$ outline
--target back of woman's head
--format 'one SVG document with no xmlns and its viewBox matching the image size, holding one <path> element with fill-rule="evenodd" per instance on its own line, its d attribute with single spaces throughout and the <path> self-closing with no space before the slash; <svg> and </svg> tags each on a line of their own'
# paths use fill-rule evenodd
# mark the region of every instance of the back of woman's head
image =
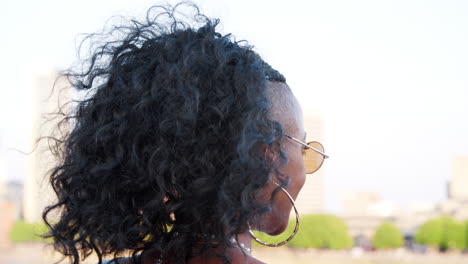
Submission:
<svg viewBox="0 0 468 264">
<path fill-rule="evenodd" d="M 57 203 L 50 206 L 44 213 L 45 220 L 49 222 L 55 248 L 79 264 L 79 254 L 88 255 L 94 251 L 100 256 L 110 254 L 118 255 L 130 251 L 133 255 L 151 247 L 162 252 L 178 252 L 174 260 L 181 263 L 198 253 L 192 250 L 202 241 L 201 251 L 214 242 L 226 248 L 230 238 L 246 230 L 248 222 L 268 210 L 268 206 L 259 202 L 256 196 L 271 174 L 279 165 L 261 155 L 262 146 L 279 149 L 282 126 L 269 118 L 270 102 L 266 95 L 267 81 L 285 81 L 281 74 L 271 68 L 244 42 L 235 41 L 230 35 L 222 35 L 215 30 L 219 21 L 205 18 L 194 5 L 186 4 L 173 9 L 169 7 L 154 7 L 149 10 L 145 21 L 132 20 L 124 25 L 115 27 L 103 35 L 91 35 L 91 41 L 97 36 L 106 42 L 99 42 L 92 51 L 90 58 L 81 64 L 82 69 L 64 72 L 74 88 L 87 94 L 63 120 L 69 124 L 70 131 L 57 140 L 53 150 L 61 158 L 59 163 L 51 172 L 51 183 L 58 197 Z M 194 12 L 191 20 L 187 22 L 176 19 L 179 7 Z M 47 220 L 49 214 L 56 210 L 60 211 L 60 218 L 56 221 Z"/>
</svg>

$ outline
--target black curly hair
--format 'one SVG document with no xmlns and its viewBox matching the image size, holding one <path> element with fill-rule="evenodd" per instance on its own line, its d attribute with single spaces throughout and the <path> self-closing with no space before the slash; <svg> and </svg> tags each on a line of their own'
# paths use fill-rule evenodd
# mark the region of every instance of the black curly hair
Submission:
<svg viewBox="0 0 468 264">
<path fill-rule="evenodd" d="M 280 149 L 280 141 L 283 136 L 282 125 L 270 118 L 271 102 L 267 95 L 268 81 L 285 82 L 285 78 L 270 66 L 244 41 L 235 41 L 231 34 L 223 35 L 215 31 L 219 21 L 202 15 L 193 3 L 185 3 L 174 6 L 155 6 L 149 9 L 145 21 L 128 20 L 101 33 L 90 35 L 87 39 L 94 43 L 90 56 L 75 68 L 62 72 L 73 88 L 87 93 L 61 121 L 70 130 L 64 135 L 56 138 L 52 150 L 60 162 L 50 172 L 50 182 L 59 199 L 44 211 L 43 218 L 48 225 L 55 249 L 77 264 L 94 252 L 102 263 L 103 257 L 111 255 L 115 258 L 130 253 L 135 259 L 138 254 L 149 249 L 157 250 L 166 256 L 172 255 L 175 263 L 186 263 L 192 258 L 207 251 L 211 245 L 215 244 L 226 250 L 230 245 L 229 239 L 247 230 L 247 223 L 270 210 L 269 205 L 258 201 L 259 190 L 287 159 Z M 273 161 L 260 154 L 265 145 L 280 154 L 281 159 Z M 181 6 L 194 12 L 190 17 L 181 15 L 186 21 L 179 19 Z M 229 258 L 219 255 L 225 263 L 229 263 Z M 59 218 L 53 218 L 54 212 L 59 212 Z"/>
</svg>

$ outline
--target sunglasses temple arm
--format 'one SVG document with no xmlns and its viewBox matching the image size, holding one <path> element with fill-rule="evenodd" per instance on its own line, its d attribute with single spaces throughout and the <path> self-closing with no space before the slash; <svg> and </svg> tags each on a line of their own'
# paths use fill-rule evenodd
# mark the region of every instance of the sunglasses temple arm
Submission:
<svg viewBox="0 0 468 264">
<path fill-rule="evenodd" d="M 316 149 L 310 146 L 295 138 L 288 135 L 285 135 L 289 138 L 297 142 L 306 147 L 311 149 L 320 154 L 326 159 L 327 158 L 329 158 L 329 156 L 319 150 Z"/>
<path fill-rule="evenodd" d="M 305 146 L 308 148 L 309 148 L 322 155 L 325 159 L 330 157 L 319 150 L 316 149 L 306 144 L 302 144 Z"/>
</svg>

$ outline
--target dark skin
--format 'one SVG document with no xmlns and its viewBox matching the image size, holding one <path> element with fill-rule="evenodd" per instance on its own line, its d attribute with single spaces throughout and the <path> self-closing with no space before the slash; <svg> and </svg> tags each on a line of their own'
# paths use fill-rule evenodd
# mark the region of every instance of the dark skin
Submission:
<svg viewBox="0 0 468 264">
<path fill-rule="evenodd" d="M 272 104 L 272 118 L 277 121 L 283 124 L 285 134 L 296 138 L 305 141 L 305 134 L 301 107 L 289 88 L 285 83 L 269 82 L 269 91 Z M 302 156 L 303 146 L 284 136 L 281 143 L 282 151 L 286 153 L 288 159 L 288 163 L 280 168 L 280 173 L 283 175 L 281 180 L 290 183 L 284 187 L 295 200 L 304 184 L 306 175 Z M 286 194 L 279 190 L 271 203 L 272 209 L 269 213 L 262 216 L 260 220 L 252 226 L 253 229 L 261 231 L 271 235 L 277 235 L 283 232 L 287 227 L 290 213 L 292 209 L 292 205 Z M 231 264 L 266 264 L 252 256 L 245 254 L 238 246 L 233 246 L 224 252 L 231 260 Z M 218 258 L 207 256 L 209 255 L 222 253 L 222 249 L 214 247 L 205 254 L 191 259 L 191 263 L 196 264 L 219 264 L 223 262 Z M 272 194 L 277 187 L 274 183 L 275 178 L 273 177 L 261 191 L 260 196 L 263 201 L 268 202 Z M 143 260 L 143 264 L 156 264 L 160 256 L 160 252 L 149 250 L 142 253 Z M 237 240 L 248 248 L 251 248 L 251 237 L 247 231 L 238 235 Z M 162 264 L 174 264 L 169 259 L 163 259 Z M 268 153 L 267 147 L 264 151 L 274 159 L 274 154 Z M 125 259 L 121 264 L 130 264 L 129 260 Z"/>
<path fill-rule="evenodd" d="M 270 88 L 269 91 L 273 107 L 272 112 L 273 119 L 274 119 L 283 125 L 284 133 L 295 138 L 305 141 L 306 132 L 304 131 L 302 110 L 297 100 L 285 83 L 269 83 Z M 306 174 L 302 155 L 303 147 L 299 144 L 284 136 L 281 143 L 282 151 L 287 154 L 288 163 L 279 169 L 281 180 L 289 184 L 284 187 L 295 201 L 305 182 Z M 253 228 L 273 236 L 280 234 L 287 228 L 289 217 L 292 207 L 291 201 L 284 192 L 279 191 L 274 198 L 272 205 L 272 211 L 261 218 Z M 264 188 L 261 196 L 268 201 L 277 187 L 274 183 L 273 177 Z"/>
</svg>

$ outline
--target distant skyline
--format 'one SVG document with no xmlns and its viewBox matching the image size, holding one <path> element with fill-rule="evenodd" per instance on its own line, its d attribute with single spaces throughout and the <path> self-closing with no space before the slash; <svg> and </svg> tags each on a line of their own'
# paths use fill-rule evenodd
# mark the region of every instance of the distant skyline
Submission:
<svg viewBox="0 0 468 264">
<path fill-rule="evenodd" d="M 202 0 L 197 2 L 205 14 L 221 18 L 221 30 L 226 33 L 232 32 L 238 39 L 247 39 L 267 61 L 285 75 L 289 84 L 301 103 L 306 114 L 318 109 L 324 121 L 324 146 L 330 157 L 323 166 L 326 208 L 337 212 L 347 191 L 377 191 L 387 200 L 402 204 L 412 201 L 436 202 L 445 199 L 448 181 L 452 174 L 452 160 L 458 156 L 468 156 L 468 21 L 468 1 L 439 0 L 391 1 L 358 0 L 298 1 L 252 1 Z M 96 32 L 112 15 L 141 16 L 156 1 L 103 0 L 63 1 L 54 0 L 34 1 L 21 1 L 5 0 L 0 11 L 0 21 L 2 44 L 0 66 L 2 85 L 0 99 L 0 139 L 3 144 L 0 157 L 5 157 L 10 179 L 21 179 L 24 174 L 24 155 L 7 149 L 13 147 L 27 152 L 28 136 L 32 127 L 30 115 L 34 83 L 39 76 L 69 66 L 76 61 L 76 38 L 78 34 Z M 314 131 L 307 131 L 312 140 Z"/>
</svg>

